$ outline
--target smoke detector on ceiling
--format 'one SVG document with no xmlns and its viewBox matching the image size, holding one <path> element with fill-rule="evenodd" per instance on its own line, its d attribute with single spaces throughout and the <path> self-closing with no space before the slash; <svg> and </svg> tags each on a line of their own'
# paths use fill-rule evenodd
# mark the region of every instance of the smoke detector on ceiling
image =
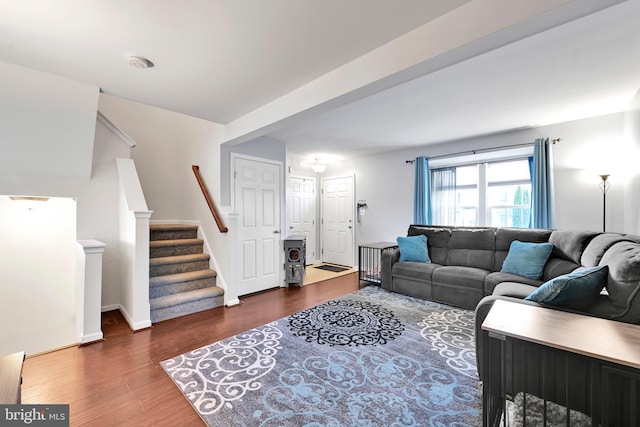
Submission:
<svg viewBox="0 0 640 427">
<path fill-rule="evenodd" d="M 142 56 L 136 55 L 129 55 L 128 58 L 128 63 L 133 67 L 143 69 L 150 68 L 154 67 L 154 63 L 148 59 Z"/>
</svg>

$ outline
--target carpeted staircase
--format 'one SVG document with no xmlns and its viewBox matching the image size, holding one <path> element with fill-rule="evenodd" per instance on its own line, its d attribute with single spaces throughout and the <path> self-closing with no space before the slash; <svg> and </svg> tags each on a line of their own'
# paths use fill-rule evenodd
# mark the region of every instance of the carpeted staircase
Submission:
<svg viewBox="0 0 640 427">
<path fill-rule="evenodd" d="M 224 305 L 223 290 L 216 286 L 216 272 L 209 268 L 209 255 L 203 252 L 203 241 L 197 238 L 198 227 L 194 225 L 176 224 L 151 224 L 150 229 L 150 264 L 149 268 L 150 286 L 149 292 L 152 322 L 157 322 L 218 307 Z"/>
</svg>

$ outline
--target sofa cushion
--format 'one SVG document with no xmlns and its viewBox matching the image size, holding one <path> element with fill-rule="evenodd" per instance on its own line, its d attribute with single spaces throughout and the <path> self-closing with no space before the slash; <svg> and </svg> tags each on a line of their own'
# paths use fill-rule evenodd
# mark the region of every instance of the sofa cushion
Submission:
<svg viewBox="0 0 640 427">
<path fill-rule="evenodd" d="M 492 271 L 494 263 L 495 249 L 495 230 L 491 228 L 457 228 L 451 230 L 450 245 L 448 260 L 446 265 L 455 266 L 460 266 L 477 268 L 485 270 Z"/>
<path fill-rule="evenodd" d="M 392 266 L 392 275 L 391 284 L 389 290 L 414 297 L 431 300 L 433 300 L 431 279 L 433 270 L 442 266 L 432 263 L 408 262 L 398 262 Z"/>
<path fill-rule="evenodd" d="M 618 242 L 606 251 L 600 262 L 600 265 L 607 265 L 609 269 L 609 276 L 606 288 L 612 305 L 619 309 L 619 313 L 611 317 L 617 320 L 633 323 L 640 323 L 640 244 L 633 242 Z"/>
<path fill-rule="evenodd" d="M 528 285 L 536 288 L 543 283 L 543 281 L 529 278 L 511 273 L 498 272 L 494 272 L 487 275 L 485 279 L 484 289 L 485 295 L 495 294 L 495 290 L 500 284 L 505 282 L 518 283 Z M 525 295 L 522 298 L 526 297 L 530 292 Z"/>
<path fill-rule="evenodd" d="M 608 268 L 605 264 L 605 266 L 586 268 L 581 268 L 571 273 L 557 277 L 551 280 L 546 282 L 535 291 L 524 299 L 554 306 L 559 306 L 579 310 L 583 310 L 590 306 L 596 299 L 606 284 L 608 276 Z"/>
<path fill-rule="evenodd" d="M 423 234 L 418 236 L 411 236 L 405 237 L 401 236 L 397 237 L 397 241 L 400 252 L 400 261 L 408 261 L 430 263 L 430 261 L 427 249 L 427 237 Z"/>
<path fill-rule="evenodd" d="M 501 268 L 501 272 L 508 273 L 512 273 L 532 279 L 538 279 L 542 276 L 543 270 L 553 248 L 550 243 L 538 243 L 522 242 L 516 240 L 511 243 L 509 252 Z"/>
<path fill-rule="evenodd" d="M 629 240 L 638 243 L 640 243 L 640 235 L 630 234 L 625 234 L 624 237 Z"/>
<path fill-rule="evenodd" d="M 589 243 L 582 254 L 580 262 L 584 267 L 591 267 L 598 266 L 605 252 L 616 243 L 623 241 L 632 241 L 631 237 L 626 237 L 620 234 L 614 233 L 603 233 L 594 237 Z"/>
<path fill-rule="evenodd" d="M 496 230 L 495 257 L 495 262 L 493 271 L 499 272 L 508 253 L 511 244 L 515 239 L 522 242 L 541 243 L 547 243 L 552 230 L 544 229 L 531 229 L 509 228 L 500 228 Z"/>
<path fill-rule="evenodd" d="M 433 270 L 442 266 L 434 263 L 408 262 L 398 262 L 393 265 L 392 270 L 392 274 L 393 278 L 399 277 L 423 281 L 427 284 L 431 283 Z"/>
<path fill-rule="evenodd" d="M 580 265 L 582 255 L 585 249 L 591 240 L 600 233 L 591 231 L 559 230 L 554 230 L 549 237 L 549 242 L 554 246 L 554 256 L 570 260 Z"/>
<path fill-rule="evenodd" d="M 430 226 L 410 225 L 407 235 L 409 236 L 424 235 L 427 237 L 428 245 L 428 251 L 431 262 L 446 265 L 449 251 L 449 243 L 451 232 L 450 228 L 434 226 Z"/>
<path fill-rule="evenodd" d="M 562 258 L 554 257 L 552 251 L 552 254 L 548 260 L 544 268 L 543 273 L 541 278 L 542 282 L 545 282 L 559 276 L 569 273 L 582 266 L 571 261 Z"/>
<path fill-rule="evenodd" d="M 432 274 L 432 281 L 434 286 L 438 284 L 455 286 L 464 288 L 484 290 L 484 280 L 490 271 L 485 270 L 472 267 L 456 266 L 441 266 L 436 269 L 435 268 Z"/>
<path fill-rule="evenodd" d="M 433 287 L 432 294 L 435 301 L 469 309 L 474 309 L 477 304 L 484 296 L 483 286 L 485 277 L 490 273 L 490 271 L 471 267 L 455 266 L 442 266 L 433 270 L 432 279 Z"/>
<path fill-rule="evenodd" d="M 521 283 L 513 282 L 504 282 L 497 285 L 494 290 L 493 295 L 498 296 L 512 297 L 517 298 L 524 299 L 532 293 L 536 291 L 539 287 Z"/>
</svg>

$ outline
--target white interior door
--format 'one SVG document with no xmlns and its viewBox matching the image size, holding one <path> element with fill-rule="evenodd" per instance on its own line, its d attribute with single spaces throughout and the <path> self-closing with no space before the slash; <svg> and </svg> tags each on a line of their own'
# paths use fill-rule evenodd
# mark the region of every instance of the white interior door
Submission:
<svg viewBox="0 0 640 427">
<path fill-rule="evenodd" d="M 288 224 L 289 235 L 294 234 L 300 234 L 306 236 L 306 264 L 311 264 L 315 262 L 316 237 L 315 212 L 315 190 L 316 180 L 313 178 L 299 177 L 291 177 L 289 180 L 289 193 L 287 198 L 288 212 Z"/>
<path fill-rule="evenodd" d="M 322 258 L 323 262 L 332 263 L 348 266 L 354 266 L 354 180 L 353 176 L 322 179 Z"/>
<path fill-rule="evenodd" d="M 239 226 L 241 266 L 242 272 L 240 276 L 239 295 L 244 295 L 275 287 L 280 286 L 281 262 L 281 195 L 280 164 L 245 158 L 235 157 L 233 173 L 234 181 L 234 198 L 235 210 L 240 215 Z"/>
</svg>

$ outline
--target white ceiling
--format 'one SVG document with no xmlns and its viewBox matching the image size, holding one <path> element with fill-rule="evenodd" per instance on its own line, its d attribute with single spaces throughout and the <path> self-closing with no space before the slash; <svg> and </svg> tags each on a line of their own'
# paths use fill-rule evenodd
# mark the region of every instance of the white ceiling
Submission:
<svg viewBox="0 0 640 427">
<path fill-rule="evenodd" d="M 0 60 L 17 64 L 100 86 L 106 93 L 221 123 L 226 123 L 429 21 L 470 0 L 416 0 L 388 1 L 354 0 L 96 0 L 0 0 Z M 155 62 L 154 69 L 143 71 L 128 67 L 127 54 L 140 54 Z"/>
<path fill-rule="evenodd" d="M 470 137 L 597 116 L 626 110 L 640 87 L 640 1 L 631 1 L 549 30 L 335 109 L 298 124 L 271 133 L 270 137 L 287 142 L 290 149 L 313 157 L 336 152 L 347 158 L 359 157 L 368 154 L 450 141 Z M 313 146 L 321 148 L 320 153 L 312 154 Z"/>
<path fill-rule="evenodd" d="M 106 93 L 224 124 L 235 120 L 429 22 L 467 4 L 470 0 L 348 0 L 182 0 L 112 0 L 108 1 L 64 0 L 0 0 L 0 60 L 99 86 Z M 625 110 L 640 85 L 640 0 L 629 1 L 483 54 L 325 112 L 310 114 L 275 130 L 264 128 L 267 136 L 286 142 L 292 150 L 312 156 L 319 151 L 348 157 L 451 140 L 477 135 Z M 149 57 L 157 66 L 143 71 L 128 66 L 126 56 L 133 53 Z M 471 2 L 494 7 L 500 0 L 475 0 Z M 570 5 L 593 3 L 599 9 L 598 0 L 566 1 Z M 558 16 L 567 10 L 558 7 Z"/>
</svg>

